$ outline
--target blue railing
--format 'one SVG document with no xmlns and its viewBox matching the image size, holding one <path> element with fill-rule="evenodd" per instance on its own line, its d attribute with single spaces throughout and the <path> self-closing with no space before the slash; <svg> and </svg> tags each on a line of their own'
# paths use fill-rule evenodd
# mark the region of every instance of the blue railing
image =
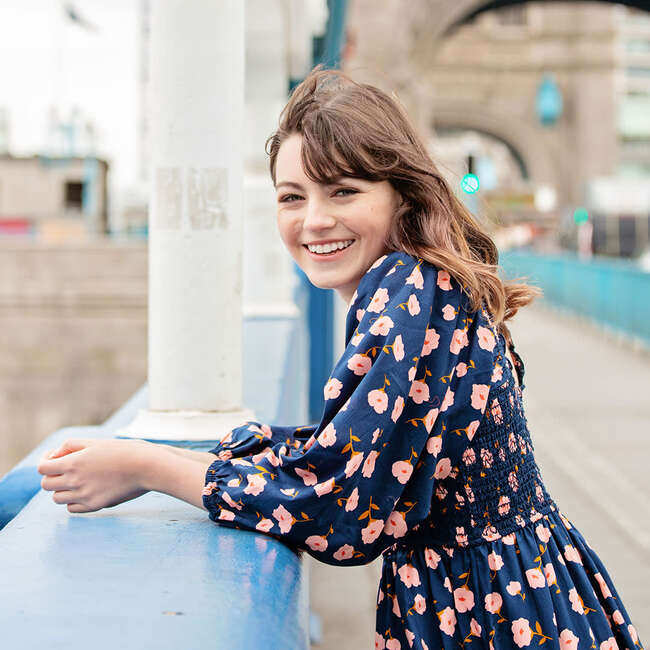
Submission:
<svg viewBox="0 0 650 650">
<path fill-rule="evenodd" d="M 547 303 L 585 317 L 617 333 L 639 342 L 650 347 L 650 274 L 640 269 L 631 261 L 611 258 L 595 257 L 587 262 L 570 253 L 549 255 L 536 253 L 528 250 L 512 250 L 501 253 L 500 262 L 508 277 L 526 276 L 530 282 L 544 289 L 544 299 Z"/>
<path fill-rule="evenodd" d="M 0 627 L 4 647 L 64 649 L 102 649 L 254 648 L 305 650 L 309 647 L 308 583 L 305 559 L 276 539 L 257 533 L 227 529 L 211 522 L 204 511 L 161 493 L 150 493 L 116 507 L 82 515 L 70 515 L 64 507 L 53 503 L 50 493 L 42 492 L 36 466 L 45 450 L 53 448 L 68 437 L 105 438 L 112 436 L 148 403 L 146 386 L 101 426 L 63 428 L 50 436 L 0 481 L 0 572 L 4 589 L 0 590 Z M 244 387 L 246 405 L 252 407 L 262 421 L 274 420 L 279 413 L 284 423 L 305 421 L 299 406 L 306 404 L 304 360 L 298 340 L 302 325 L 298 319 L 272 319 L 264 321 L 258 318 L 244 323 L 244 376 L 263 382 L 264 391 L 255 383 Z M 207 441 L 201 447 L 192 442 L 191 447 L 210 449 L 215 441 Z"/>
</svg>

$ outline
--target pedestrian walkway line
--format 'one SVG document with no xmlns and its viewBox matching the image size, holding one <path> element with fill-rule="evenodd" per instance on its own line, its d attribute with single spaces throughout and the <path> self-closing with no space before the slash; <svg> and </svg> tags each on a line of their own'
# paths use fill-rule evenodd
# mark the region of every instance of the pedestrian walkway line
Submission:
<svg viewBox="0 0 650 650">
<path fill-rule="evenodd" d="M 532 426 L 534 448 L 546 457 L 564 476 L 570 483 L 586 496 L 622 531 L 631 542 L 650 558 L 650 501 L 640 488 L 634 485 L 620 469 L 613 466 L 606 457 L 592 452 L 587 445 L 581 442 L 577 433 L 526 395 L 525 399 L 528 418 L 545 426 Z"/>
</svg>

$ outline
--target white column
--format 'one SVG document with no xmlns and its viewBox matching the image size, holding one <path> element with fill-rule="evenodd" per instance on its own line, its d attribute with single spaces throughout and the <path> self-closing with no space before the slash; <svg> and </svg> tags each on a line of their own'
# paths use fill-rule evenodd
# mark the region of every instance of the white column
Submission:
<svg viewBox="0 0 650 650">
<path fill-rule="evenodd" d="M 151 189 L 149 215 L 149 411 L 144 411 L 120 434 L 146 438 L 177 439 L 214 438 L 254 415 L 242 409 L 242 173 L 244 94 L 244 3 L 240 0 L 157 0 L 152 3 L 150 63 Z"/>
</svg>

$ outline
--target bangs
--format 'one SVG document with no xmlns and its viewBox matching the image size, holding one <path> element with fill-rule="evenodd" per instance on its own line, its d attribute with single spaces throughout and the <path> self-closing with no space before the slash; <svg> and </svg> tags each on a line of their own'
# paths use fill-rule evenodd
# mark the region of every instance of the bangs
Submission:
<svg viewBox="0 0 650 650">
<path fill-rule="evenodd" d="M 339 115 L 332 119 L 328 119 L 327 111 L 321 111 L 303 120 L 301 132 L 303 138 L 301 155 L 303 168 L 308 178 L 319 183 L 330 184 L 342 176 L 362 179 L 369 181 L 385 181 L 388 176 L 377 173 L 370 162 L 372 158 L 360 138 L 355 137 L 355 127 L 346 128 L 345 121 Z"/>
</svg>

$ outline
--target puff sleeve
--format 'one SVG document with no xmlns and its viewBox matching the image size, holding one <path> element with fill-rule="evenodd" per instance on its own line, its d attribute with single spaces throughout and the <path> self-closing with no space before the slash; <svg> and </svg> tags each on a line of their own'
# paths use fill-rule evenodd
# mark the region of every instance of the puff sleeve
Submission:
<svg viewBox="0 0 650 650">
<path fill-rule="evenodd" d="M 429 515 L 437 478 L 445 478 L 453 468 L 445 454 L 444 437 L 448 431 L 477 427 L 486 403 L 492 365 L 489 337 L 494 335 L 466 310 L 467 296 L 447 272 L 404 253 L 395 252 L 381 258 L 363 276 L 348 312 L 346 326 L 347 345 L 324 388 L 325 405 L 322 419 L 304 442 L 293 445 L 276 438 L 273 428 L 268 428 L 268 444 L 251 446 L 252 455 L 217 459 L 207 470 L 203 500 L 212 520 L 221 524 L 266 532 L 306 551 L 318 559 L 331 564 L 363 564 L 369 562 Z M 251 422 L 237 436 L 264 435 L 264 426 Z"/>
</svg>

